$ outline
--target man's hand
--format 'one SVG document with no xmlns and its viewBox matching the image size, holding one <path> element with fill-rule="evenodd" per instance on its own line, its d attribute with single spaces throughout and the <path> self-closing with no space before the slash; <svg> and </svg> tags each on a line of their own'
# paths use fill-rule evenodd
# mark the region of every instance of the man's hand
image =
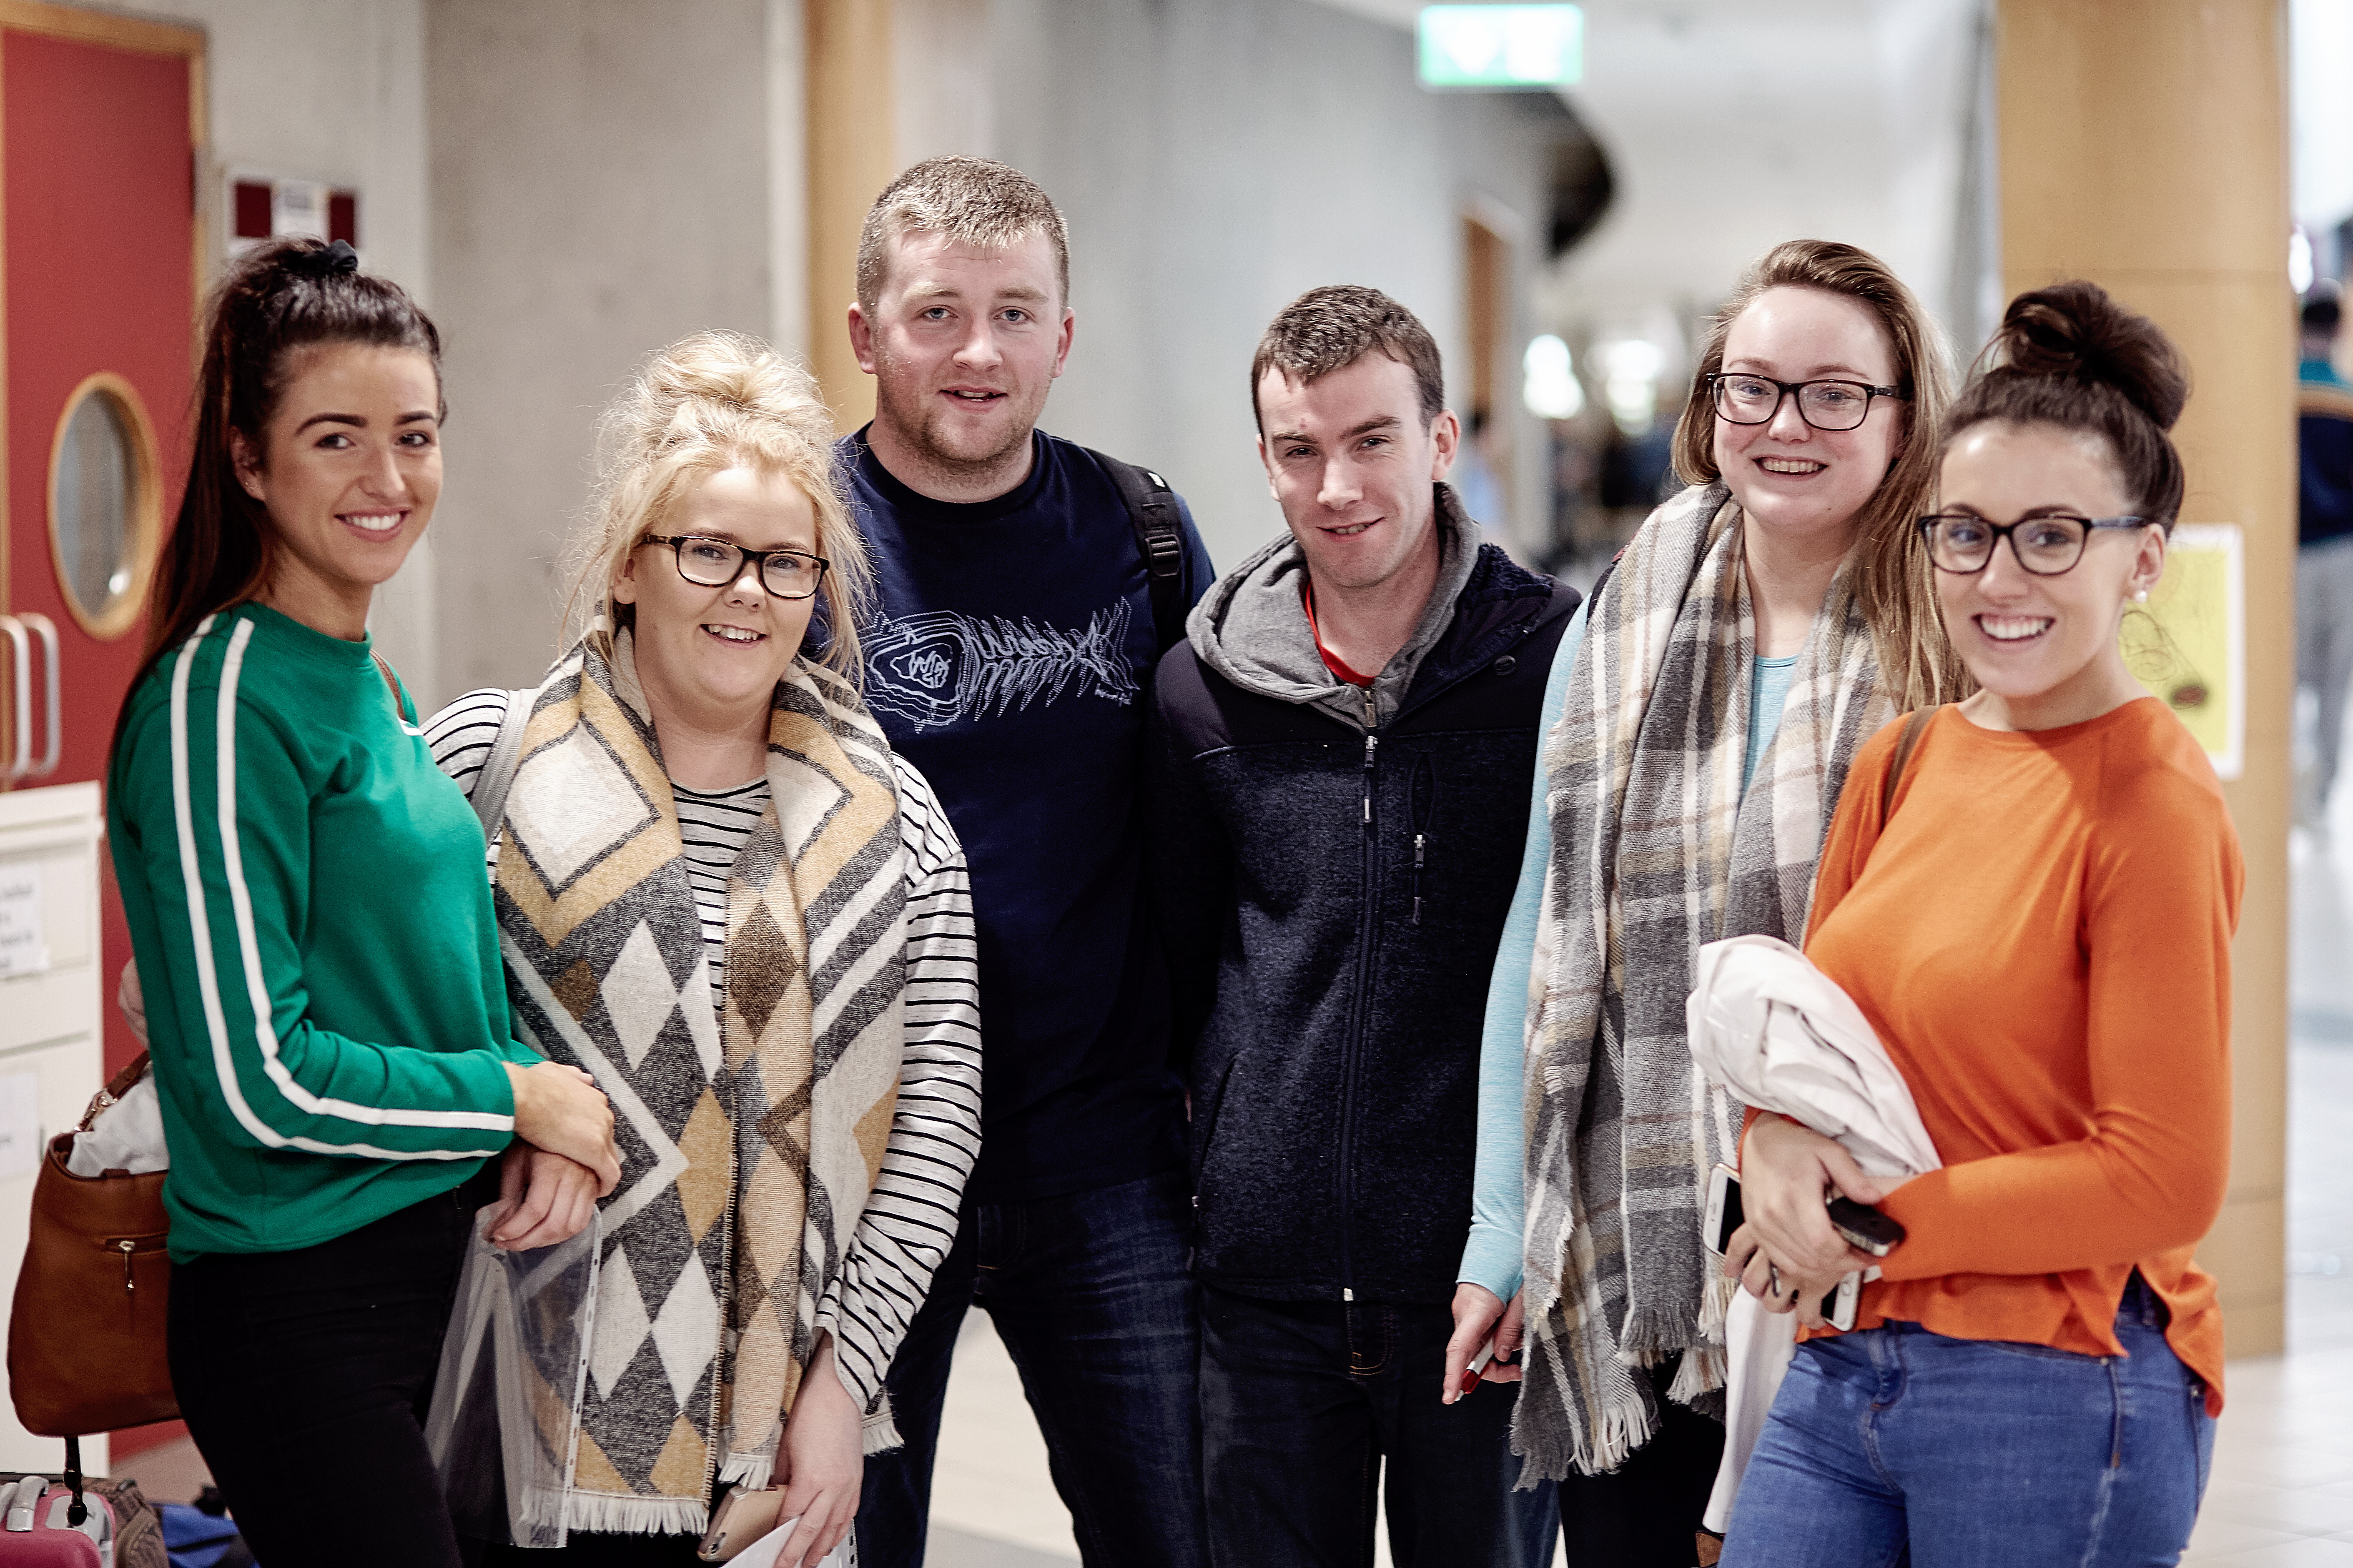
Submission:
<svg viewBox="0 0 2353 1568">
<path fill-rule="evenodd" d="M 831 1335 L 821 1336 L 787 1417 L 780 1447 L 777 1479 L 786 1488 L 779 1518 L 799 1520 L 777 1561 L 777 1568 L 812 1568 L 847 1535 L 860 1500 L 863 1464 L 860 1412 L 837 1374 Z"/>
<path fill-rule="evenodd" d="M 597 1174 L 574 1160 L 520 1142 L 512 1143 L 502 1158 L 501 1194 L 487 1237 L 501 1248 L 519 1251 L 551 1246 L 571 1238 L 587 1226 L 600 1194 Z"/>
<path fill-rule="evenodd" d="M 1516 1292 L 1508 1307 L 1483 1287 L 1464 1280 L 1458 1283 L 1451 1308 L 1455 1326 L 1446 1349 L 1440 1403 L 1451 1405 L 1467 1394 L 1463 1377 L 1482 1346 L 1493 1337 L 1493 1356 L 1479 1374 L 1481 1381 L 1516 1382 L 1523 1375 L 1515 1359 L 1521 1337 L 1522 1299 Z"/>
</svg>

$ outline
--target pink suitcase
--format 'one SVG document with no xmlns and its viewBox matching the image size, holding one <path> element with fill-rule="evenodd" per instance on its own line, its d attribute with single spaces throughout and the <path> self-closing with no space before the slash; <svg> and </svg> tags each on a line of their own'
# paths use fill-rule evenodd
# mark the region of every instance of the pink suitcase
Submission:
<svg viewBox="0 0 2353 1568">
<path fill-rule="evenodd" d="M 0 1482 L 0 1568 L 111 1568 L 113 1520 L 105 1500 L 86 1487 L 82 1495 L 90 1515 L 79 1529 L 67 1521 L 74 1494 L 64 1485 L 35 1475 Z"/>
</svg>

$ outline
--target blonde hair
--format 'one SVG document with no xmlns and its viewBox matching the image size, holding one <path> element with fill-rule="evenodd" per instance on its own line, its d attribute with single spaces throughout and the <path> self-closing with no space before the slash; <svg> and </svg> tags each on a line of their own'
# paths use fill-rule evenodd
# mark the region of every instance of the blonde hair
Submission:
<svg viewBox="0 0 2353 1568">
<path fill-rule="evenodd" d="M 810 500 L 816 517 L 816 552 L 829 563 L 819 593 L 827 639 L 819 662 L 856 684 L 860 677 L 860 624 L 872 597 L 872 572 L 864 541 L 851 520 L 834 466 L 832 417 L 811 374 L 754 337 L 712 330 L 691 336 L 653 353 L 601 417 L 597 484 L 584 523 L 575 534 L 571 591 L 566 607 L 567 641 L 602 618 L 608 631 L 628 624 L 631 606 L 614 603 L 610 591 L 628 556 L 649 534 L 661 533 L 676 507 L 713 474 L 737 468 L 795 485 Z"/>
<path fill-rule="evenodd" d="M 1674 468 L 1686 483 L 1706 483 L 1720 478 L 1714 450 L 1715 417 L 1709 378 L 1722 370 L 1730 326 L 1758 296 L 1777 287 L 1806 288 L 1852 300 L 1872 312 L 1887 334 L 1895 360 L 1894 382 L 1910 395 L 1900 406 L 1905 421 L 1894 462 L 1857 519 L 1857 594 L 1874 638 L 1883 686 L 1903 710 L 1954 700 L 1975 689 L 1945 631 L 1929 558 L 1915 524 L 1935 488 L 1941 455 L 1940 426 L 1951 396 L 1947 351 L 1941 331 L 1908 288 L 1875 256 L 1841 241 L 1793 240 L 1777 246 L 1753 265 L 1711 322 L 1673 441 Z"/>
<path fill-rule="evenodd" d="M 999 161 L 966 156 L 940 156 L 922 161 L 902 172 L 880 194 L 863 223 L 856 258 L 856 287 L 859 304 L 871 315 L 876 308 L 892 244 L 910 231 L 933 234 L 984 250 L 997 251 L 1032 234 L 1044 236 L 1053 252 L 1060 290 L 1065 305 L 1069 296 L 1068 226 L 1049 195 L 1026 174 Z"/>
</svg>

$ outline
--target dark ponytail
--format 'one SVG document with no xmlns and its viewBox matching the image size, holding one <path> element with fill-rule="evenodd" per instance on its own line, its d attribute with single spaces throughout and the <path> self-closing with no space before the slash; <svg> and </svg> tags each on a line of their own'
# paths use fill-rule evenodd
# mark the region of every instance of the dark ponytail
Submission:
<svg viewBox="0 0 2353 1568">
<path fill-rule="evenodd" d="M 207 302 L 203 327 L 203 355 L 195 393 L 191 464 L 177 516 L 162 546 L 145 605 L 146 642 L 141 665 L 125 695 L 124 706 L 164 654 L 184 642 L 206 616 L 249 599 L 264 588 L 273 569 L 277 540 L 265 508 L 245 490 L 237 475 L 233 436 L 241 436 L 257 455 L 265 452 L 265 432 L 284 391 L 296 351 L 321 344 L 347 343 L 423 352 L 438 367 L 440 339 L 431 321 L 397 283 L 357 271 L 355 255 L 346 243 L 284 237 L 261 243 L 231 264 Z"/>
<path fill-rule="evenodd" d="M 2097 436 L 2105 443 L 2138 515 L 2170 532 L 2183 502 L 2183 461 L 2168 435 L 2190 391 L 2186 362 L 2174 342 L 2150 320 L 2126 310 L 2097 285 L 2079 279 L 2021 294 L 2012 300 L 1962 395 L 1945 418 L 1946 447 L 1973 425 L 1993 421 L 2040 424 Z"/>
</svg>

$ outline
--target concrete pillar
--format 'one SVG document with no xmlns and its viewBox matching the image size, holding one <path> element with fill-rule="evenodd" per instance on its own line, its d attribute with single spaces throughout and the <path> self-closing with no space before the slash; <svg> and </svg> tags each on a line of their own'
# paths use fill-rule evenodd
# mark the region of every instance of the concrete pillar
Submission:
<svg viewBox="0 0 2353 1568">
<path fill-rule="evenodd" d="M 2067 278 L 2090 278 L 2163 326 L 2189 357 L 2194 392 L 2176 435 L 2189 468 L 2183 523 L 2238 523 L 2245 536 L 2245 766 L 2224 788 L 2245 849 L 2248 887 L 2233 960 L 2234 1152 L 2227 1205 L 2200 1254 L 2219 1279 L 2232 1355 L 2274 1353 L 2284 1346 L 2284 1221 L 2288 859 L 2293 697 L 2293 574 L 2295 527 L 2293 302 L 2284 260 L 2289 225 L 2284 78 L 2285 0 L 1999 0 L 2001 266 L 2008 294 Z"/>
</svg>

